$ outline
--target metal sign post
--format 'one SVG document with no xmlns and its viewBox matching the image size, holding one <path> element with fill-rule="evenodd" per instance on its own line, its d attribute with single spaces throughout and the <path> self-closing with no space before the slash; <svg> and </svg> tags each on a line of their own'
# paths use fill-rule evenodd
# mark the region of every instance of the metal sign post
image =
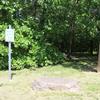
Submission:
<svg viewBox="0 0 100 100">
<path fill-rule="evenodd" d="M 8 54 L 8 61 L 9 73 L 9 78 L 11 81 L 12 76 L 11 75 L 11 42 L 8 42 L 9 49 Z"/>
<path fill-rule="evenodd" d="M 5 34 L 5 41 L 8 42 L 8 51 L 9 49 L 8 54 L 8 62 L 9 76 L 9 80 L 13 79 L 12 78 L 11 73 L 11 42 L 14 42 L 14 29 L 11 28 L 11 26 L 10 24 L 8 29 L 6 29 Z"/>
</svg>

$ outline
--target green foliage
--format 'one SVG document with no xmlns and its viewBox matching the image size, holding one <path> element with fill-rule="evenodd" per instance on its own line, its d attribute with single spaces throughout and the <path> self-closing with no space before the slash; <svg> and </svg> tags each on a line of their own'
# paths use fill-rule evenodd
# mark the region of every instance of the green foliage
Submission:
<svg viewBox="0 0 100 100">
<path fill-rule="evenodd" d="M 36 65 L 40 66 L 39 67 L 47 65 L 55 64 L 60 63 L 63 61 L 63 56 L 62 55 L 57 48 L 54 47 L 50 44 L 46 43 L 40 44 L 42 43 L 34 43 L 34 45 L 30 51 L 29 50 L 31 57 L 33 55 L 34 58 L 32 59 L 35 60 Z"/>
<path fill-rule="evenodd" d="M 15 30 L 15 41 L 12 45 L 12 57 L 13 55 L 12 64 L 12 68 L 15 69 L 21 69 L 27 67 L 27 68 L 32 67 L 39 67 L 48 65 L 53 64 L 61 63 L 63 60 L 63 53 L 67 53 L 66 56 L 70 50 L 70 52 L 85 52 L 89 52 L 91 48 L 91 44 L 93 41 L 93 44 L 97 44 L 99 40 L 99 31 L 97 31 L 99 24 L 99 14 L 100 16 L 99 7 L 99 0 L 89 1 L 83 0 L 79 1 L 75 0 L 64 0 L 13 0 L 6 0 L 8 1 L 3 0 L 1 1 L 0 2 L 0 58 L 1 56 L 0 62 L 1 66 L 0 68 L 7 68 L 7 57 L 7 43 L 5 43 L 4 38 L 4 33 L 9 24 L 11 24 Z M 94 45 L 94 48 L 91 49 L 97 50 L 97 45 Z"/>
</svg>

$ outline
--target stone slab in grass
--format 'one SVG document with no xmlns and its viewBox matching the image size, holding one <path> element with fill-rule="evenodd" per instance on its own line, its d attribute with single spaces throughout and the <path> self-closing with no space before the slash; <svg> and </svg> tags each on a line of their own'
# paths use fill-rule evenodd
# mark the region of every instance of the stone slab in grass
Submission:
<svg viewBox="0 0 100 100">
<path fill-rule="evenodd" d="M 79 82 L 79 81 L 72 79 L 58 78 L 40 78 L 35 80 L 34 80 L 32 85 L 32 89 L 35 90 L 63 90 L 69 92 L 79 92 L 80 91 Z"/>
</svg>

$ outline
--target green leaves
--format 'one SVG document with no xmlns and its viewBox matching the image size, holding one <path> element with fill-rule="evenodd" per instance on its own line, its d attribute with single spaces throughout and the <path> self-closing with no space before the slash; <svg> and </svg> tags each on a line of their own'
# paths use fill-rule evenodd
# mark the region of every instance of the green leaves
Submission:
<svg viewBox="0 0 100 100">
<path fill-rule="evenodd" d="M 61 63 L 63 60 L 63 53 L 67 53 L 69 48 L 73 47 L 72 51 L 88 51 L 90 47 L 89 46 L 92 39 L 95 45 L 98 39 L 97 26 L 99 28 L 100 25 L 99 20 L 100 18 L 99 13 L 99 7 L 100 1 L 98 0 L 91 0 L 93 1 L 87 0 L 80 0 L 82 1 L 76 0 L 35 0 L 37 1 L 32 3 L 32 0 L 27 1 L 23 0 L 5 0 L 1 0 L 0 3 L 0 52 L 1 58 L 0 62 L 3 62 L 5 67 L 3 68 L 7 68 L 7 63 L 8 62 L 4 63 L 3 59 L 7 58 L 7 45 L 4 40 L 4 36 L 5 30 L 8 26 L 10 23 L 15 30 L 15 41 L 12 45 L 13 57 L 12 63 L 13 69 L 19 69 L 27 67 L 45 66 L 45 65 Z M 96 50 L 97 48 L 98 47 L 93 48 Z"/>
</svg>

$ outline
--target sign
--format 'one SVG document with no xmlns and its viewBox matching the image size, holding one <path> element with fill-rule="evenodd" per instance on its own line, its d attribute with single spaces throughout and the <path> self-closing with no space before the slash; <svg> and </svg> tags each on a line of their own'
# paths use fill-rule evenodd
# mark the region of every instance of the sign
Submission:
<svg viewBox="0 0 100 100">
<path fill-rule="evenodd" d="M 5 41 L 8 42 L 14 42 L 14 28 L 13 30 L 9 24 L 9 29 L 6 29 L 5 34 Z"/>
<path fill-rule="evenodd" d="M 14 29 L 11 28 L 11 26 L 10 24 L 8 29 L 6 29 L 5 34 L 5 41 L 8 42 L 8 62 L 9 76 L 10 81 L 12 77 L 11 72 L 11 42 L 14 42 Z"/>
</svg>

